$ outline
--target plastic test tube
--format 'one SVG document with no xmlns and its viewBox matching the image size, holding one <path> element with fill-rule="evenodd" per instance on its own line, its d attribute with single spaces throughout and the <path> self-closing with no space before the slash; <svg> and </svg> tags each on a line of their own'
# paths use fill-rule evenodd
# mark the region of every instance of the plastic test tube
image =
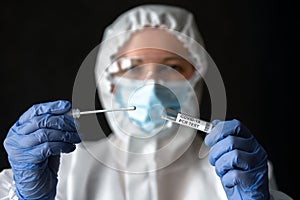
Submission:
<svg viewBox="0 0 300 200">
<path fill-rule="evenodd" d="M 165 109 L 165 112 L 163 116 L 162 117 L 163 119 L 168 120 L 175 123 L 189 127 L 195 129 L 208 133 L 210 133 L 213 127 L 213 124 L 209 122 L 195 118 L 186 114 L 181 113 L 174 110 L 169 109 Z"/>
</svg>

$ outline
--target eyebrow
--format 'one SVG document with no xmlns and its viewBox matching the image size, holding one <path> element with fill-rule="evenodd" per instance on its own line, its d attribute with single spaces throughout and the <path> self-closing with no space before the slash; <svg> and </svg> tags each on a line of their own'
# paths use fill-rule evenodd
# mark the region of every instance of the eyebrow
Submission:
<svg viewBox="0 0 300 200">
<path fill-rule="evenodd" d="M 123 58 L 137 58 L 137 59 L 145 57 L 164 57 L 164 59 L 183 59 L 181 57 L 177 56 L 171 56 L 173 55 L 169 56 L 160 56 L 162 55 L 155 56 L 151 55 L 148 55 L 144 56 L 130 56 L 126 57 L 126 56 Z"/>
<path fill-rule="evenodd" d="M 166 57 L 164 60 L 164 61 L 175 60 L 186 61 L 186 60 L 180 57 L 176 56 L 168 56 L 170 57 Z"/>
</svg>

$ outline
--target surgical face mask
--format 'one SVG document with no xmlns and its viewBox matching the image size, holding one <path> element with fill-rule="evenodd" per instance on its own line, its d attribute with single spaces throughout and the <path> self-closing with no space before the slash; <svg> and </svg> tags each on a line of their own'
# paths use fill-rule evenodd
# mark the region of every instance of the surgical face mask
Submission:
<svg viewBox="0 0 300 200">
<path fill-rule="evenodd" d="M 187 81 L 169 81 L 167 82 L 150 80 L 146 81 L 130 79 L 126 78 L 115 78 L 115 82 L 116 86 L 115 91 L 115 100 L 121 107 L 126 106 L 136 106 L 136 110 L 134 111 L 127 112 L 127 116 L 134 125 L 138 127 L 146 134 L 151 134 L 163 128 L 168 128 L 168 122 L 161 118 L 162 114 L 166 108 L 178 111 L 182 110 L 181 109 L 181 104 L 188 102 L 192 95 L 191 88 Z"/>
</svg>

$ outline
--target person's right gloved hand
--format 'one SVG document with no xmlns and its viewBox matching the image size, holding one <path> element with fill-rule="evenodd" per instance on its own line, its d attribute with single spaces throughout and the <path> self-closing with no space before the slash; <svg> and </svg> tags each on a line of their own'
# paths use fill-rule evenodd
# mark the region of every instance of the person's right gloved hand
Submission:
<svg viewBox="0 0 300 200">
<path fill-rule="evenodd" d="M 75 150 L 75 144 L 81 142 L 81 140 L 76 129 L 76 123 L 72 117 L 64 114 L 71 109 L 71 104 L 67 101 L 61 100 L 57 101 L 39 104 L 33 106 L 22 115 L 19 119 L 10 129 L 4 142 L 4 146 L 8 154 L 8 159 L 12 168 L 16 191 L 18 198 L 28 200 L 32 199 L 47 200 L 54 199 L 56 194 L 57 178 L 57 174 L 59 166 L 61 153 L 68 153 Z"/>
</svg>

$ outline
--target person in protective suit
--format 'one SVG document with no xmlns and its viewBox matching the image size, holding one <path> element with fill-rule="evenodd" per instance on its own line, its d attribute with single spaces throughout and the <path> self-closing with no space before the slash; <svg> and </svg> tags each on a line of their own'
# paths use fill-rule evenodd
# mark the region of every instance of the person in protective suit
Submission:
<svg viewBox="0 0 300 200">
<path fill-rule="evenodd" d="M 11 128 L 4 142 L 11 168 L 2 171 L 0 175 L 0 199 L 60 199 L 64 200 L 85 199 L 151 200 L 162 199 L 183 200 L 212 199 L 291 199 L 289 196 L 277 190 L 271 164 L 268 160 L 266 152 L 246 127 L 239 120 L 213 120 L 213 128 L 203 141 L 195 129 L 177 124 L 161 118 L 165 108 L 188 114 L 199 118 L 199 107 L 203 82 L 212 63 L 202 47 L 204 45 L 192 14 L 188 11 L 178 7 L 163 5 L 142 5 L 125 12 L 114 21 L 104 32 L 103 42 L 99 48 L 95 70 L 96 81 L 100 102 L 105 109 L 132 106 L 137 107 L 135 111 L 106 113 L 106 117 L 112 132 L 108 137 L 97 141 L 84 141 L 84 138 L 79 137 L 77 124 L 71 116 L 67 115 L 71 108 L 71 103 L 65 100 L 36 104 L 26 111 Z M 199 158 L 199 152 L 205 146 L 209 149 L 209 153 Z"/>
</svg>

